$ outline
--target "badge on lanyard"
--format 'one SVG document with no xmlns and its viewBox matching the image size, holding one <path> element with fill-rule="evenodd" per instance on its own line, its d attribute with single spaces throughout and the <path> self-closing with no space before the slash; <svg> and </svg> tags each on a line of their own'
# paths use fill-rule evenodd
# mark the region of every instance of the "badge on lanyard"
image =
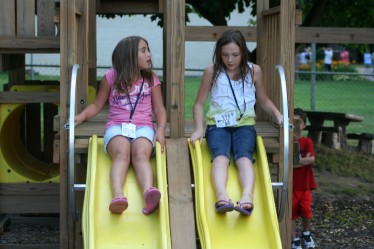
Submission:
<svg viewBox="0 0 374 249">
<path fill-rule="evenodd" d="M 136 130 L 136 125 L 131 123 L 122 123 L 122 135 L 130 138 L 136 138 L 135 132 Z"/>
<path fill-rule="evenodd" d="M 230 112 L 221 114 L 216 114 L 215 116 L 216 126 L 219 127 L 227 127 L 232 126 L 237 124 L 236 112 L 234 111 Z"/>
<path fill-rule="evenodd" d="M 144 85 L 144 78 L 143 76 L 142 84 L 136 99 L 134 106 L 133 106 L 131 102 L 130 96 L 128 93 L 128 99 L 131 106 L 131 110 L 130 114 L 129 123 L 122 123 L 122 135 L 131 138 L 136 138 L 136 125 L 131 123 L 133 114 L 134 114 L 136 108 Z"/>
</svg>

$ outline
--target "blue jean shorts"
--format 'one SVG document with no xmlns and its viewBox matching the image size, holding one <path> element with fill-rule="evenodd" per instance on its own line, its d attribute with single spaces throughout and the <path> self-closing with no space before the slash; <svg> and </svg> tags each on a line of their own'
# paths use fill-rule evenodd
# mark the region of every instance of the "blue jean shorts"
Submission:
<svg viewBox="0 0 374 249">
<path fill-rule="evenodd" d="M 135 135 L 136 137 L 135 138 L 131 138 L 127 137 L 131 143 L 138 138 L 142 137 L 147 139 L 151 142 L 153 147 L 155 146 L 153 141 L 154 141 L 155 132 L 153 131 L 155 130 L 150 127 L 146 126 L 138 126 L 140 127 L 136 127 Z M 109 142 L 113 137 L 118 136 L 123 136 L 122 133 L 122 125 L 115 125 L 110 127 L 105 131 L 104 138 L 104 149 L 107 154 L 107 147 Z"/>
<path fill-rule="evenodd" d="M 208 125 L 207 127 L 205 136 L 206 136 L 207 143 L 212 155 L 212 159 L 222 155 L 226 157 L 230 160 L 230 156 L 232 152 L 235 161 L 243 157 L 249 158 L 254 163 L 253 155 L 255 148 L 256 142 L 256 138 L 257 134 L 254 126 L 229 127 L 219 128 L 214 125 Z"/>
</svg>

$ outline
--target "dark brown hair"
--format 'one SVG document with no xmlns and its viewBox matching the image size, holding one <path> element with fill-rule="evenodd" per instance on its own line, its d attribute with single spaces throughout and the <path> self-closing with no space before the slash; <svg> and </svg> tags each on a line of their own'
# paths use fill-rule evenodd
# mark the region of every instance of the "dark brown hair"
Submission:
<svg viewBox="0 0 374 249">
<path fill-rule="evenodd" d="M 246 45 L 245 39 L 240 31 L 232 30 L 226 30 L 217 41 L 215 47 L 213 57 L 213 82 L 215 83 L 217 79 L 218 75 L 222 69 L 226 70 L 226 67 L 222 59 L 222 47 L 230 43 L 234 43 L 239 46 L 241 55 L 241 59 L 239 67 L 239 73 L 233 77 L 236 79 L 240 79 L 241 78 L 245 79 L 246 75 L 250 72 L 250 68 L 248 64 L 249 60 L 249 56 L 248 49 Z M 251 74 L 253 76 L 252 71 Z"/>
<path fill-rule="evenodd" d="M 130 88 L 131 90 L 132 83 L 136 81 L 142 75 L 148 83 L 152 86 L 153 84 L 153 72 L 150 67 L 150 69 L 144 69 L 140 70 L 138 63 L 138 49 L 139 43 L 142 39 L 148 46 L 148 42 L 144 38 L 137 36 L 130 36 L 121 40 L 116 46 L 112 54 L 112 67 L 116 70 L 117 74 L 114 84 L 115 89 L 121 93 L 126 92 L 126 94 Z"/>
<path fill-rule="evenodd" d="M 300 108 L 295 108 L 294 111 L 294 116 L 296 115 L 300 117 L 306 125 L 307 122 L 307 114 Z"/>
</svg>

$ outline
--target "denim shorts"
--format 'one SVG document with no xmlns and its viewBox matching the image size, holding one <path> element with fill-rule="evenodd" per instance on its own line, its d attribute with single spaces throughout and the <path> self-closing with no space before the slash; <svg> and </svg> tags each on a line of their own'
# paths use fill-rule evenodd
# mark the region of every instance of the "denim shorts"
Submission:
<svg viewBox="0 0 374 249">
<path fill-rule="evenodd" d="M 154 147 L 154 138 L 155 134 L 154 130 L 150 127 L 146 126 L 139 126 L 141 127 L 136 127 L 135 135 L 136 137 L 135 138 L 131 138 L 127 137 L 131 143 L 136 139 L 141 137 L 146 138 L 151 142 L 153 147 Z M 118 136 L 122 136 L 122 125 L 115 125 L 110 127 L 105 131 L 104 138 L 104 149 L 107 154 L 107 147 L 109 142 L 113 137 Z"/>
<path fill-rule="evenodd" d="M 212 155 L 212 159 L 214 159 L 218 156 L 226 156 L 230 161 L 230 156 L 232 152 L 235 161 L 243 157 L 249 158 L 254 163 L 253 155 L 255 148 L 256 142 L 256 138 L 257 134 L 254 126 L 229 127 L 219 128 L 214 125 L 208 125 L 205 134 L 207 143 Z"/>
</svg>

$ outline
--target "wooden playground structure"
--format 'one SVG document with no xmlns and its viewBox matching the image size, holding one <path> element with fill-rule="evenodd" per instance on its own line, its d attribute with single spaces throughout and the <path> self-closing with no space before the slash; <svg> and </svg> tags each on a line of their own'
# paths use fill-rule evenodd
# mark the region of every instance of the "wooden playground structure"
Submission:
<svg viewBox="0 0 374 249">
<path fill-rule="evenodd" d="M 25 133 L 19 134 L 26 145 L 27 150 L 38 158 L 37 162 L 47 161 L 49 166 L 40 170 L 41 178 L 18 179 L 0 182 L 0 213 L 60 213 L 60 248 L 82 248 L 81 222 L 79 215 L 83 201 L 83 195 L 78 192 L 76 206 L 78 213 L 78 220 L 71 216 L 69 204 L 68 136 L 64 126 L 69 114 L 70 80 L 74 63 L 79 65 L 77 90 L 76 95 L 77 104 L 76 111 L 81 111 L 88 102 L 91 87 L 96 88 L 96 14 L 163 14 L 163 41 L 164 53 L 163 80 L 165 84 L 164 93 L 168 116 L 167 143 L 167 155 L 171 237 L 173 249 L 196 248 L 196 236 L 194 216 L 193 196 L 191 188 L 191 168 L 187 140 L 193 128 L 192 123 L 184 119 L 184 75 L 185 41 L 215 41 L 225 29 L 236 29 L 241 30 L 248 42 L 257 42 L 257 63 L 261 66 L 264 73 L 263 80 L 269 96 L 279 109 L 282 101 L 279 78 L 275 69 L 276 64 L 284 68 L 287 85 L 288 99 L 288 110 L 292 120 L 293 114 L 294 55 L 295 42 L 330 42 L 334 41 L 356 43 L 374 43 L 373 38 L 367 37 L 368 31 L 351 30 L 351 35 L 342 36 L 340 30 L 335 33 L 330 30 L 301 29 L 297 32 L 297 13 L 295 0 L 282 1 L 278 7 L 269 8 L 269 0 L 257 0 L 257 27 L 209 27 L 185 26 L 185 0 L 179 0 L 46 0 L 0 0 L 0 72 L 8 71 L 9 83 L 0 95 L 0 105 L 4 107 L 4 112 L 11 112 L 14 104 L 26 110 Z M 32 82 L 25 79 L 25 53 L 60 53 L 60 82 Z M 259 109 L 256 127 L 258 134 L 264 138 L 264 142 L 269 158 L 278 168 L 278 179 L 282 179 L 283 167 L 289 167 L 288 172 L 292 172 L 292 162 L 288 165 L 283 165 L 283 132 L 274 126 L 270 117 Z M 93 134 L 101 135 L 105 120 L 104 114 L 76 128 L 76 138 L 75 151 L 78 157 L 75 181 L 84 183 L 86 170 L 84 166 L 87 155 L 88 138 Z M 286 188 L 288 192 L 285 213 L 279 224 L 283 248 L 290 248 L 291 226 L 291 216 L 290 203 L 292 179 Z M 59 175 L 42 175 L 56 165 L 59 169 Z M 32 90 L 16 91 L 11 89 L 20 85 L 29 85 Z M 57 90 L 53 87 L 46 90 L 35 87 L 41 85 L 58 86 Z M 44 131 L 39 130 L 40 120 L 44 120 Z M 40 103 L 43 103 L 46 111 L 40 114 Z M 293 131 L 285 135 L 292 139 Z M 288 157 L 292 158 L 292 143 Z M 275 195 L 279 200 L 279 195 L 275 190 Z M 7 169 L 8 176 L 12 169 Z M 44 134 L 43 142 L 40 133 Z M 18 204 L 21 197 L 22 205 Z"/>
</svg>

